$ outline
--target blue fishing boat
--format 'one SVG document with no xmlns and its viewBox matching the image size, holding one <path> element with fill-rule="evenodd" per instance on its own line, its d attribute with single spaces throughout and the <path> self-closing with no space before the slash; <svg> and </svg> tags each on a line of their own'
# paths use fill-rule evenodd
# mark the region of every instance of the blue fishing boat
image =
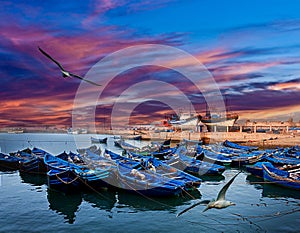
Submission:
<svg viewBox="0 0 300 233">
<path fill-rule="evenodd" d="M 263 178 L 263 164 L 269 167 L 277 168 L 278 169 L 284 171 L 291 172 L 296 171 L 300 171 L 300 164 L 295 165 L 291 165 L 275 166 L 270 162 L 258 162 L 252 165 L 248 165 L 246 166 L 246 170 L 253 175 L 260 178 Z"/>
<path fill-rule="evenodd" d="M 169 149 L 171 145 L 171 138 L 169 139 L 167 139 L 163 141 L 160 145 L 160 150 L 167 149 Z"/>
<path fill-rule="evenodd" d="M 182 191 L 184 187 L 179 182 L 177 185 L 168 178 L 163 178 L 152 173 L 146 172 L 148 171 L 131 168 L 121 162 L 117 162 L 118 176 L 119 184 L 119 188 L 124 189 L 129 192 L 137 193 L 146 196 L 155 196 L 159 197 L 179 195 Z"/>
<path fill-rule="evenodd" d="M 268 162 L 257 162 L 254 164 L 250 165 L 246 165 L 246 171 L 257 177 L 262 178 L 263 178 L 263 169 L 262 165 L 264 164 L 268 164 L 268 166 L 273 166 L 272 163 Z"/>
<path fill-rule="evenodd" d="M 226 139 L 223 143 L 223 145 L 230 148 L 239 149 L 243 150 L 248 151 L 258 150 L 258 147 L 250 146 L 243 146 L 236 143 L 231 142 L 227 140 Z"/>
<path fill-rule="evenodd" d="M 71 163 L 74 163 L 80 165 L 80 164 L 83 165 L 84 163 L 82 156 L 80 154 L 69 151 L 71 152 L 67 153 L 65 151 L 61 153 L 57 155 L 56 156 L 56 157 L 62 159 Z"/>
<path fill-rule="evenodd" d="M 87 167 L 81 165 L 77 165 L 73 163 L 70 163 L 62 159 L 56 157 L 48 153 L 44 156 L 44 161 L 49 171 L 47 174 L 48 178 L 48 183 L 50 188 L 58 189 L 66 192 L 71 191 L 89 188 L 90 189 L 100 189 L 108 186 L 108 182 L 106 179 L 109 177 L 110 171 L 109 169 L 102 169 L 98 167 L 97 169 L 91 169 Z"/>
<path fill-rule="evenodd" d="M 122 139 L 117 139 L 119 140 L 115 140 L 115 146 L 116 146 L 125 150 L 125 151 L 129 151 L 133 153 L 136 153 L 141 154 L 145 156 L 155 156 L 155 157 L 163 160 L 165 156 L 169 155 L 171 153 L 175 153 L 173 152 L 177 149 L 175 148 L 170 148 L 170 143 L 171 139 L 166 140 L 161 143 L 155 142 L 153 142 L 149 145 L 141 147 L 138 147 L 127 142 L 126 142 Z"/>
<path fill-rule="evenodd" d="M 108 150 L 104 151 L 109 155 L 111 159 L 121 162 L 123 165 L 128 167 L 132 169 L 139 169 L 144 170 L 157 176 L 161 176 L 163 179 L 168 178 L 172 180 L 170 182 L 178 184 L 184 185 L 185 190 L 189 190 L 199 188 L 201 183 L 201 179 L 168 165 L 165 163 L 153 157 L 147 156 L 137 155 L 133 155 L 129 152 L 128 157 L 125 157 Z"/>
<path fill-rule="evenodd" d="M 201 183 L 201 179 L 176 168 L 169 165 L 163 161 L 162 161 L 150 156 L 140 156 L 136 154 L 133 154 L 129 152 L 129 156 L 142 159 L 145 161 L 145 167 L 150 170 L 154 170 L 156 173 L 161 175 L 165 177 L 171 178 L 171 179 L 184 181 L 187 190 L 188 189 L 193 188 L 197 188 L 199 187 Z"/>
<path fill-rule="evenodd" d="M 0 168 L 3 170 L 18 170 L 20 166 L 20 164 L 21 158 L 18 158 L 18 157 L 6 154 L 0 153 Z"/>
<path fill-rule="evenodd" d="M 183 142 L 184 144 L 189 145 L 202 145 L 203 143 L 201 139 L 197 140 L 185 139 L 184 137 Z"/>
<path fill-rule="evenodd" d="M 280 186 L 293 189 L 300 190 L 300 170 L 299 168 L 292 171 L 284 171 L 277 168 L 273 166 L 271 166 L 267 164 L 262 164 L 263 170 L 263 177 L 265 181 L 268 181 Z"/>
<path fill-rule="evenodd" d="M 267 154 L 269 155 L 265 157 L 265 159 L 273 164 L 278 166 L 287 165 L 296 165 L 300 163 L 300 158 L 286 156 L 283 154 L 277 152 L 279 151 L 276 151 L 272 153 Z"/>
<path fill-rule="evenodd" d="M 46 152 L 43 150 L 36 148 L 31 149 L 33 150 L 28 149 L 21 151 L 17 152 L 17 155 L 15 156 L 20 156 L 24 158 L 28 158 L 20 162 L 20 168 L 19 168 L 21 172 L 39 174 L 46 174 L 47 172 L 47 167 L 45 166 L 44 159 L 43 159 Z"/>
<path fill-rule="evenodd" d="M 196 160 L 196 159 L 186 155 L 186 148 L 182 146 L 180 146 L 176 151 L 174 155 L 169 158 L 166 162 L 167 164 L 172 166 L 183 171 L 200 176 L 205 175 L 220 175 L 225 171 L 225 167 L 221 165 L 211 163 L 202 161 L 200 160 Z"/>
<path fill-rule="evenodd" d="M 95 145 L 93 145 L 87 148 L 78 148 L 77 151 L 79 155 L 83 155 L 85 154 L 87 150 L 94 153 L 95 154 L 99 155 L 98 156 L 102 154 L 102 151 L 100 147 L 99 148 Z"/>
<path fill-rule="evenodd" d="M 67 153 L 65 152 L 67 151 L 65 151 L 57 155 L 56 156 L 56 157 L 62 159 L 66 161 L 70 161 L 71 163 L 70 159 L 71 159 L 69 154 Z"/>
<path fill-rule="evenodd" d="M 105 149 L 104 153 L 104 157 L 107 158 L 109 158 L 113 160 L 118 160 L 123 159 L 128 160 L 128 158 L 124 157 L 123 156 L 119 154 L 114 152 L 107 149 Z"/>
<path fill-rule="evenodd" d="M 198 160 L 202 160 L 208 162 L 217 164 L 225 166 L 230 166 L 232 162 L 232 159 L 225 154 L 216 152 L 205 148 L 202 148 L 200 145 L 197 149 L 197 155 L 194 157 Z"/>
<path fill-rule="evenodd" d="M 80 182 L 79 177 L 75 174 L 73 170 L 69 169 L 51 169 L 47 174 L 47 180 L 49 189 L 53 189 L 61 191 L 67 193 L 72 193 L 80 191 L 82 187 L 82 183 Z"/>
<path fill-rule="evenodd" d="M 153 157 L 157 158 L 161 160 L 165 160 L 169 159 L 170 155 L 171 157 L 174 152 L 175 152 L 177 148 L 175 147 L 171 148 L 161 149 L 158 150 L 152 151 L 141 151 L 141 150 L 137 152 L 132 150 L 128 150 L 132 155 L 136 155 L 136 156 L 140 155 L 148 157 Z"/>
<path fill-rule="evenodd" d="M 142 136 L 140 135 L 136 135 L 138 136 L 134 136 L 133 135 L 132 140 L 142 140 Z"/>
<path fill-rule="evenodd" d="M 114 189 L 118 186 L 117 179 L 117 166 L 115 161 L 110 158 L 110 156 L 106 157 L 106 158 L 98 153 L 98 150 L 92 150 L 88 148 L 86 149 L 85 149 L 83 154 L 78 154 L 80 155 L 83 162 L 84 166 L 86 166 L 90 169 L 97 170 L 108 170 L 109 174 L 107 178 L 105 178 L 105 182 L 107 183 L 107 188 Z"/>
<path fill-rule="evenodd" d="M 50 188 L 59 190 L 67 193 L 69 192 L 78 191 L 82 188 L 82 184 L 80 181 L 78 174 L 83 168 L 82 166 L 76 165 L 72 163 L 70 163 L 62 159 L 56 157 L 50 154 L 45 154 L 44 159 L 46 165 L 49 171 L 47 174 L 48 180 L 48 185 Z M 76 168 L 79 172 L 75 172 Z"/>
<path fill-rule="evenodd" d="M 246 151 L 241 149 L 229 148 L 226 147 L 222 145 L 217 144 L 215 145 L 211 145 L 207 147 L 204 148 L 205 152 L 213 158 L 222 158 L 223 161 L 226 158 L 230 159 L 231 161 L 230 165 L 235 167 L 239 167 L 247 165 L 256 163 L 256 162 L 264 160 L 266 156 L 267 156 L 266 151 L 254 150 L 256 151 Z"/>
<path fill-rule="evenodd" d="M 140 148 L 135 146 L 134 146 L 124 141 L 126 140 L 123 139 L 118 139 L 114 141 L 115 146 L 123 149 L 130 150 L 135 150 Z"/>
<path fill-rule="evenodd" d="M 106 137 L 101 139 L 97 138 L 91 137 L 91 142 L 94 143 L 98 143 L 107 144 L 107 139 L 109 138 Z"/>
<path fill-rule="evenodd" d="M 266 156 L 264 152 L 258 153 L 260 154 L 249 152 L 251 153 L 242 153 L 237 156 L 230 157 L 232 161 L 231 166 L 239 167 L 254 164 L 257 162 L 262 161 L 266 158 Z"/>
<path fill-rule="evenodd" d="M 147 160 L 147 167 L 155 172 L 160 175 L 177 181 L 178 180 L 183 181 L 185 184 L 186 189 L 197 188 L 199 188 L 201 184 L 201 179 L 178 169 L 167 164 L 155 158 L 151 157 Z M 153 166 L 154 168 L 151 167 Z"/>
<path fill-rule="evenodd" d="M 294 146 L 292 147 L 280 148 L 276 148 L 275 150 L 268 152 L 271 153 L 272 153 L 272 154 L 277 156 L 290 158 L 299 159 L 300 157 L 300 147 L 298 146 Z"/>
</svg>

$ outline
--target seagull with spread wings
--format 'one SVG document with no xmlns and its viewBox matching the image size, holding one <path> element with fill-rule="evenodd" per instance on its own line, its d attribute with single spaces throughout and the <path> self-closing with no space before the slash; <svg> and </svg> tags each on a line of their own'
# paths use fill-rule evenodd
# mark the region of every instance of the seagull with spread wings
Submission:
<svg viewBox="0 0 300 233">
<path fill-rule="evenodd" d="M 228 183 L 226 183 L 220 191 L 218 195 L 216 201 L 215 199 L 209 200 L 205 200 L 197 202 L 189 207 L 178 213 L 176 217 L 177 217 L 188 211 L 193 208 L 201 204 L 205 204 L 207 205 L 203 212 L 207 211 L 208 209 L 215 208 L 220 209 L 225 208 L 236 204 L 232 202 L 225 200 L 225 195 L 227 190 L 234 180 L 241 172 L 240 172 L 238 173 L 230 179 Z"/>
<path fill-rule="evenodd" d="M 101 86 L 101 85 L 86 79 L 85 79 L 78 75 L 72 73 L 65 70 L 61 64 L 53 58 L 47 53 L 39 47 L 38 46 L 39 51 L 49 59 L 55 63 L 60 69 L 62 73 L 62 76 L 65 78 L 70 77 L 74 77 L 82 80 L 89 83 L 97 86 Z"/>
</svg>

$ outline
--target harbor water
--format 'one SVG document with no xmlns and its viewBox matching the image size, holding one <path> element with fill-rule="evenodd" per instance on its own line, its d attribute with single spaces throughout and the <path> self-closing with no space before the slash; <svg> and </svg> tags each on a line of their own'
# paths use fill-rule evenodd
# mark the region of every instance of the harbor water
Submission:
<svg viewBox="0 0 300 233">
<path fill-rule="evenodd" d="M 60 192 L 48 189 L 46 176 L 23 174 L 18 171 L 6 171 L 2 169 L 0 173 L 0 232 L 299 232 L 300 220 L 300 192 L 281 188 L 270 184 L 266 184 L 244 171 L 238 176 L 228 190 L 225 198 L 237 204 L 222 210 L 213 209 L 203 212 L 204 206 L 200 205 L 180 216 L 176 217 L 179 212 L 200 199 L 215 199 L 219 191 L 228 180 L 238 172 L 239 168 L 227 168 L 222 177 L 205 177 L 198 191 L 176 197 L 160 198 L 150 198 L 128 193 L 124 191 L 115 191 L 105 190 L 98 192 L 85 192 L 67 195 Z M 78 147 L 83 148 L 91 145 L 90 137 L 95 135 L 45 134 L 8 134 L 2 133 L 0 137 L 0 145 L 2 153 L 9 153 L 29 147 L 39 147 L 53 154 L 71 151 L 75 152 Z M 120 149 L 114 147 L 114 138 L 110 135 L 97 135 L 99 138 L 108 136 L 108 145 L 99 144 L 102 148 L 106 146 L 117 153 L 121 153 Z"/>
</svg>

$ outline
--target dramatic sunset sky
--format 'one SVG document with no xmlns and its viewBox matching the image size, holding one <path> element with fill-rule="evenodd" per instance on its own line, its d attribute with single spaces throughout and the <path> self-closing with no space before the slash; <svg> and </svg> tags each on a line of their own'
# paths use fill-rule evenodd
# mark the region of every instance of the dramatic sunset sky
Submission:
<svg viewBox="0 0 300 233">
<path fill-rule="evenodd" d="M 153 44 L 168 45 L 182 50 L 194 56 L 208 69 L 226 100 L 229 109 L 240 114 L 240 120 L 246 119 L 285 120 L 293 116 L 295 122 L 300 120 L 300 2 L 295 0 L 249 1 L 234 0 L 230 1 L 174 0 L 96 0 L 76 1 L 72 0 L 30 1 L 8 1 L 2 0 L 0 12 L 0 56 L 1 66 L 0 127 L 53 126 L 71 126 L 74 101 L 81 80 L 63 79 L 57 67 L 37 50 L 38 45 L 61 62 L 67 70 L 83 76 L 102 58 L 121 49 L 136 45 Z M 100 87 L 84 84 L 85 93 L 101 92 L 97 105 L 96 120 L 103 123 L 104 119 L 108 121 L 115 98 L 132 86 L 146 80 L 162 80 L 178 87 L 187 97 L 200 113 L 205 111 L 204 99 L 188 87 L 188 82 L 174 70 L 156 66 L 136 67 L 125 71 L 104 87 Z M 135 102 L 140 103 L 132 114 L 132 121 L 148 123 L 165 115 L 169 108 L 163 101 L 151 100 L 150 96 L 161 94 L 170 96 L 179 94 L 175 90 L 167 92 L 163 85 L 147 89 L 147 85 L 137 87 L 144 90 L 145 98 L 140 98 Z M 186 66 L 188 61 L 174 57 L 175 67 Z M 99 83 L 104 82 L 100 74 L 93 80 Z M 187 110 L 190 106 L 175 106 Z M 127 101 L 124 94 L 119 101 Z"/>
</svg>

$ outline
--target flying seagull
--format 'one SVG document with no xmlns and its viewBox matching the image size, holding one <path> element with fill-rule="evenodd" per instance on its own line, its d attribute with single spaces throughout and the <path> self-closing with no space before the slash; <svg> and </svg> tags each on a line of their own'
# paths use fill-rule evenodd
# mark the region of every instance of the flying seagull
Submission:
<svg viewBox="0 0 300 233">
<path fill-rule="evenodd" d="M 225 195 L 227 190 L 234 180 L 241 172 L 238 173 L 230 179 L 230 181 L 224 185 L 224 186 L 220 191 L 218 195 L 216 200 L 214 199 L 210 200 L 206 200 L 200 201 L 196 203 L 185 209 L 179 213 L 178 213 L 176 217 L 177 217 L 188 211 L 193 208 L 201 204 L 205 204 L 207 205 L 203 212 L 207 211 L 208 209 L 215 208 L 220 209 L 225 208 L 229 206 L 236 205 L 233 202 L 225 200 Z"/>
<path fill-rule="evenodd" d="M 101 86 L 102 85 L 93 82 L 89 80 L 85 79 L 80 76 L 69 72 L 65 70 L 61 64 L 53 58 L 47 53 L 39 47 L 38 46 L 39 51 L 48 58 L 56 64 L 60 69 L 62 73 L 62 76 L 65 78 L 70 77 L 74 77 L 80 79 L 89 83 L 97 86 Z"/>
</svg>

